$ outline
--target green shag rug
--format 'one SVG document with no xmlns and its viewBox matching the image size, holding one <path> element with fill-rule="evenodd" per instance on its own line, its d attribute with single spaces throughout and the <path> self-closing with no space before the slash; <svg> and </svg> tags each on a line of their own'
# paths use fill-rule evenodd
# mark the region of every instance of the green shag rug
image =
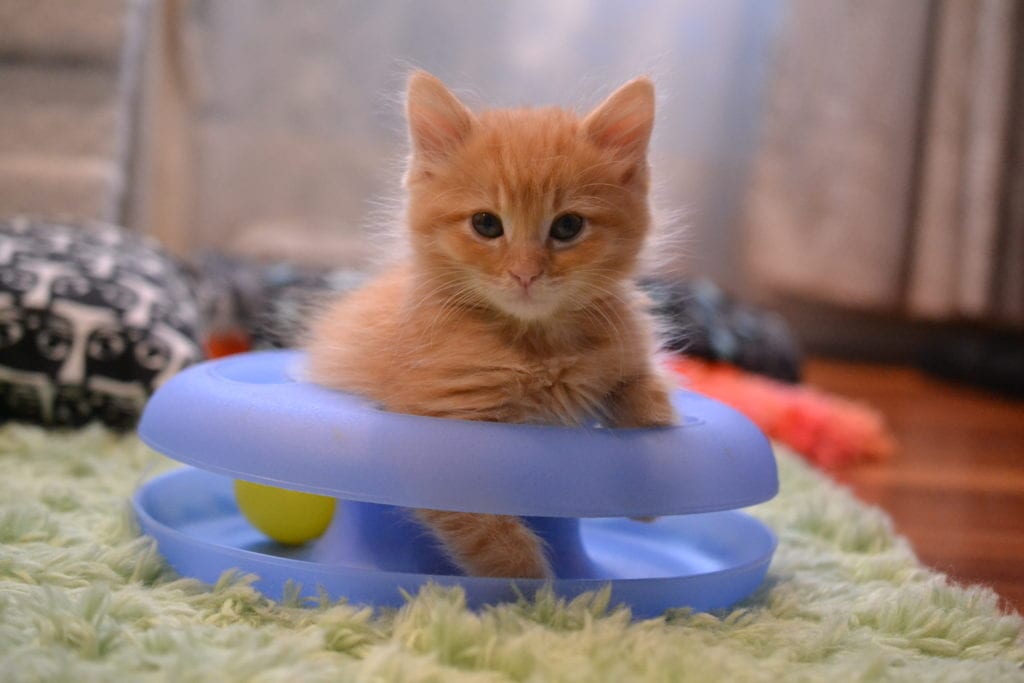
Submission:
<svg viewBox="0 0 1024 683">
<path fill-rule="evenodd" d="M 650 621 L 632 622 L 627 610 L 610 608 L 602 592 L 564 604 L 549 595 L 476 613 L 465 610 L 459 590 L 424 590 L 399 611 L 378 612 L 335 602 L 304 606 L 294 599 L 275 604 L 255 593 L 246 577 L 226 576 L 214 587 L 178 578 L 165 566 L 149 540 L 139 537 L 127 500 L 142 477 L 169 465 L 132 437 L 118 438 L 98 428 L 57 435 L 26 426 L 6 425 L 0 434 L 0 681 L 350 681 L 484 682 L 513 681 L 1024 681 L 1024 623 L 1019 616 L 1000 613 L 994 593 L 982 587 L 959 587 L 920 565 L 905 541 L 894 535 L 886 515 L 859 502 L 787 453 L 778 453 L 783 488 L 776 500 L 753 510 L 779 534 L 780 545 L 766 584 L 753 597 L 729 612 L 695 614 L 680 608 Z"/>
</svg>

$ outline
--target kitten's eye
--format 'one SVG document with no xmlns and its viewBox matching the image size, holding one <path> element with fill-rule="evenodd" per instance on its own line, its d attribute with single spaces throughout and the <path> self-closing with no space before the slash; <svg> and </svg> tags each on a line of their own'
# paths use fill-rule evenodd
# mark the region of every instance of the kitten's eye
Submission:
<svg viewBox="0 0 1024 683">
<path fill-rule="evenodd" d="M 486 238 L 491 239 L 499 237 L 503 234 L 503 229 L 501 221 L 498 217 L 493 214 L 485 212 L 480 212 L 473 215 L 471 220 L 474 230 L 480 235 Z"/>
<path fill-rule="evenodd" d="M 568 242 L 577 236 L 582 230 L 584 224 L 584 220 L 580 215 L 570 213 L 562 215 L 554 220 L 550 229 L 550 237 L 555 240 L 564 242 Z"/>
</svg>

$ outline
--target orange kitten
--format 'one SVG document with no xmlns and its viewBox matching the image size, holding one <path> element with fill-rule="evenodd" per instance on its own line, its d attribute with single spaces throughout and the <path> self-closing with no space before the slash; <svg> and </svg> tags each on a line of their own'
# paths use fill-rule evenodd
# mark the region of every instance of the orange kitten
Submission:
<svg viewBox="0 0 1024 683">
<path fill-rule="evenodd" d="M 408 195 L 406 221 L 412 256 L 360 290 L 340 300 L 313 324 L 308 345 L 310 379 L 323 385 L 364 395 L 392 411 L 471 420 L 576 425 L 593 416 L 614 427 L 667 425 L 675 421 L 667 386 L 651 360 L 656 347 L 650 322 L 631 278 L 650 223 L 646 151 L 653 124 L 655 91 L 645 77 L 626 84 L 584 118 L 558 108 L 471 112 L 435 77 L 418 71 L 408 81 L 407 110 L 412 146 L 405 182 Z M 542 578 L 552 574 L 541 542 L 518 517 L 425 510 L 415 512 L 467 574 Z"/>
</svg>

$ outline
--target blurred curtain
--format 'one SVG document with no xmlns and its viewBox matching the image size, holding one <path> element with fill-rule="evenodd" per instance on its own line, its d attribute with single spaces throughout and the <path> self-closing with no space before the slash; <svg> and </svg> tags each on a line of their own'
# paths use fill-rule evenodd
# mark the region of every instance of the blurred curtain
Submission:
<svg viewBox="0 0 1024 683">
<path fill-rule="evenodd" d="M 151 2 L 141 0 L 0 0 L 0 216 L 27 213 L 41 218 L 122 221 L 134 180 L 133 168 L 138 97 L 142 79 L 137 64 L 145 53 L 145 25 Z"/>
<path fill-rule="evenodd" d="M 753 284 L 807 299 L 871 310 L 905 313 L 931 319 L 969 318 L 1024 325 L 1024 4 L 1011 0 L 792 0 L 786 6 L 764 128 L 747 203 L 746 243 Z"/>
<path fill-rule="evenodd" d="M 712 275 L 726 283 L 738 269 L 735 236 L 741 195 L 754 142 L 766 62 L 781 0 L 635 0 L 520 0 L 422 0 L 304 0 L 298 3 L 275 0 L 164 0 L 170 29 L 163 34 L 168 77 L 160 80 L 164 101 L 151 134 L 152 144 L 166 149 L 151 166 L 162 170 L 150 184 L 147 228 L 178 251 L 215 247 L 266 255 L 338 262 L 358 259 L 377 246 L 383 226 L 373 221 L 374 199 L 395 194 L 405 139 L 400 100 L 406 74 L 414 65 L 434 72 L 476 106 L 560 105 L 585 110 L 625 80 L 645 72 L 655 76 L 660 91 L 654 147 L 663 205 L 687 209 L 689 259 L 677 251 L 672 265 Z"/>
</svg>

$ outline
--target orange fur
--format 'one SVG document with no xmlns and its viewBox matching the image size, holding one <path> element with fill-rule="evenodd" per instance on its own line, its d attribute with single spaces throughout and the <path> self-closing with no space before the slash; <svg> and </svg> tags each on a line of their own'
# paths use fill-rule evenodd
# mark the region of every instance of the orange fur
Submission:
<svg viewBox="0 0 1024 683">
<path fill-rule="evenodd" d="M 308 345 L 310 378 L 323 385 L 364 395 L 393 411 L 462 419 L 575 425 L 593 416 L 614 427 L 666 425 L 675 421 L 665 382 L 652 362 L 655 344 L 651 325 L 631 278 L 649 226 L 647 145 L 653 123 L 653 87 L 647 79 L 630 81 L 584 119 L 560 108 L 470 112 L 436 78 L 421 72 L 411 76 L 407 101 L 412 150 L 405 181 L 408 196 L 406 221 L 412 248 L 410 258 L 332 306 L 312 326 Z M 551 575 L 542 544 L 517 517 L 423 510 L 416 514 L 469 574 L 538 577 Z M 557 243 L 547 235 L 553 220 L 568 211 L 584 217 L 584 231 L 570 244 Z M 501 218 L 504 235 L 487 240 L 473 231 L 470 217 L 485 210 Z"/>
</svg>

